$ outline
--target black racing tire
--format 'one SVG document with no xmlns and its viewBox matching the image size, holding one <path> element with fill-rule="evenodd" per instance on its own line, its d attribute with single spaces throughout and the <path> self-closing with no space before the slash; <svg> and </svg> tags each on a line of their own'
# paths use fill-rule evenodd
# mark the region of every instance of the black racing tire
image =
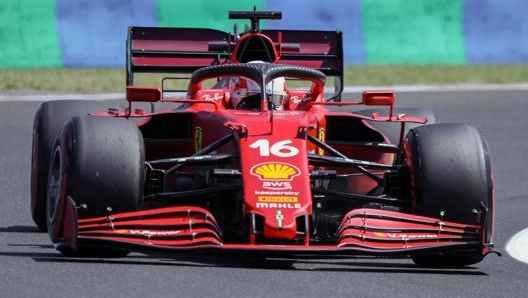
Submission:
<svg viewBox="0 0 528 298">
<path fill-rule="evenodd" d="M 484 225 L 486 229 L 486 242 L 491 243 L 493 228 L 493 182 L 488 145 L 478 130 L 471 125 L 465 124 L 442 123 L 417 127 L 411 130 L 406 137 L 403 146 L 403 162 L 409 165 L 411 191 L 411 199 L 417 214 L 440 219 L 443 211 L 443 220 L 469 224 L 477 224 L 477 217 L 474 211 L 481 211 L 483 204 L 487 209 Z M 413 261 L 418 265 L 428 267 L 461 267 L 477 263 L 483 259 L 482 248 L 473 250 L 412 256 Z"/>
<path fill-rule="evenodd" d="M 78 218 L 84 218 L 100 216 L 116 213 L 140 210 L 143 204 L 144 176 L 144 145 L 142 135 L 136 124 L 129 120 L 121 118 L 83 116 L 73 118 L 66 123 L 60 136 L 55 142 L 54 153 L 51 159 L 49 175 L 49 190 L 47 198 L 47 226 L 50 237 L 54 243 L 61 243 L 64 209 L 67 196 L 71 197 L 77 206 L 86 205 L 78 211 Z M 91 248 L 86 250 L 79 246 L 79 256 L 101 256 L 103 251 Z"/>
<path fill-rule="evenodd" d="M 43 231 L 47 231 L 46 214 L 46 199 L 48 183 L 47 179 L 50 166 L 50 157 L 53 150 L 55 140 L 64 123 L 73 117 L 98 111 L 104 111 L 108 104 L 94 101 L 68 100 L 61 100 L 59 101 L 50 101 L 42 103 L 36 113 L 34 119 L 33 130 L 32 153 L 31 182 L 30 193 L 31 191 L 31 214 L 34 222 L 39 229 Z"/>
<path fill-rule="evenodd" d="M 369 121 L 368 123 L 381 132 L 394 144 L 398 144 L 400 140 L 401 127 L 400 123 L 390 122 L 385 122 Z M 426 124 L 434 124 L 438 122 L 435 112 L 429 109 L 406 107 L 393 108 L 393 115 L 399 115 L 404 114 L 413 117 L 418 117 L 427 119 Z M 388 108 L 381 108 L 379 109 L 373 108 L 371 109 L 363 109 L 352 112 L 354 113 L 369 117 L 373 115 L 373 113 L 378 113 L 382 116 L 388 116 Z M 403 136 L 406 136 L 411 129 L 424 125 L 425 124 L 406 122 Z"/>
</svg>

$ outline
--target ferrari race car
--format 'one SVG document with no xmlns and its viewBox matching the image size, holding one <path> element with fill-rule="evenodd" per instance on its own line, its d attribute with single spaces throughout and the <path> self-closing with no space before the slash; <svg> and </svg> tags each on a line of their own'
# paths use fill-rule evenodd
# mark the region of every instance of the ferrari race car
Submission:
<svg viewBox="0 0 528 298">
<path fill-rule="evenodd" d="M 463 266 L 479 262 L 493 250 L 493 178 L 487 144 L 477 129 L 467 124 L 437 123 L 434 113 L 427 110 L 395 107 L 395 93 L 388 91 L 364 91 L 360 100 L 341 100 L 343 68 L 342 34 L 338 31 L 259 30 L 259 20 L 281 18 L 280 12 L 229 12 L 230 18 L 251 20 L 251 27 L 239 33 L 236 26 L 233 34 L 209 29 L 130 27 L 127 42 L 127 108 L 100 109 L 101 102 L 55 101 L 43 103 L 34 117 L 31 192 L 31 212 L 36 225 L 47 232 L 59 251 L 66 255 L 87 256 L 122 256 L 131 251 L 197 252 L 202 251 L 237 251 L 296 255 L 407 255 L 420 266 Z M 136 73 L 165 73 L 160 87 L 133 85 Z M 176 87 L 183 78 L 189 83 L 183 93 Z M 326 86 L 331 78 L 334 89 Z M 184 78 L 173 73 L 188 74 Z M 171 106 L 156 109 L 161 104 Z"/>
</svg>

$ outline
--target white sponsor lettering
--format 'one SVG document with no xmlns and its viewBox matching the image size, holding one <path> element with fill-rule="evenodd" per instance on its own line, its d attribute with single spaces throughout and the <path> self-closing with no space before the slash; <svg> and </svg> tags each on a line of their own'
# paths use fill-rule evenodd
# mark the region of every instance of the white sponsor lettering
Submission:
<svg viewBox="0 0 528 298">
<path fill-rule="evenodd" d="M 291 99 L 290 100 L 295 104 L 299 104 L 301 102 L 301 98 L 300 100 L 299 96 L 293 96 L 289 98 Z"/>
<path fill-rule="evenodd" d="M 409 234 L 391 233 L 386 233 L 387 237 L 395 239 L 397 238 L 406 239 L 436 239 L 437 237 L 437 235 L 431 234 Z"/>
<path fill-rule="evenodd" d="M 218 93 L 214 93 L 214 94 L 213 98 L 210 94 L 205 94 L 202 96 L 202 100 L 213 101 L 215 101 L 223 98 L 223 96 Z"/>
<path fill-rule="evenodd" d="M 260 202 L 256 204 L 257 209 L 258 208 L 271 209 L 298 209 L 302 207 L 303 206 L 299 203 L 266 203 Z"/>
<path fill-rule="evenodd" d="M 176 235 L 180 233 L 180 231 L 162 231 L 144 230 L 129 230 L 129 233 L 132 235 L 136 235 L 155 236 L 165 236 Z"/>
<path fill-rule="evenodd" d="M 298 196 L 300 192 L 298 191 L 264 191 L 256 190 L 255 193 L 255 195 L 269 196 Z"/>
<path fill-rule="evenodd" d="M 279 157 L 291 157 L 296 155 L 299 153 L 299 149 L 293 146 L 287 145 L 293 142 L 290 140 L 286 140 L 278 141 L 270 146 L 269 140 L 265 139 L 260 139 L 249 145 L 250 148 L 259 149 L 260 156 L 269 156 L 271 155 Z"/>
<path fill-rule="evenodd" d="M 264 181 L 262 185 L 263 188 L 267 189 L 276 190 L 280 190 L 291 189 L 292 187 L 291 183 L 286 181 Z"/>
</svg>

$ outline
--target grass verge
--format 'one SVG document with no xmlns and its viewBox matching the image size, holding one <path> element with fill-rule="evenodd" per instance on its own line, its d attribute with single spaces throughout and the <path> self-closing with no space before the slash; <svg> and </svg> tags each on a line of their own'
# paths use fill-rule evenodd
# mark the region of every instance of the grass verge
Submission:
<svg viewBox="0 0 528 298">
<path fill-rule="evenodd" d="M 451 65 L 371 65 L 369 66 L 346 66 L 345 71 L 345 85 L 362 86 L 421 85 L 472 84 L 495 84 L 528 83 L 528 65 L 471 65 L 467 66 Z M 125 84 L 125 69 L 60 69 L 6 69 L 0 70 L 0 92 L 47 92 L 70 93 L 103 93 L 124 92 Z M 136 77 L 136 84 L 151 85 L 160 85 L 160 76 L 152 76 L 144 75 Z"/>
</svg>

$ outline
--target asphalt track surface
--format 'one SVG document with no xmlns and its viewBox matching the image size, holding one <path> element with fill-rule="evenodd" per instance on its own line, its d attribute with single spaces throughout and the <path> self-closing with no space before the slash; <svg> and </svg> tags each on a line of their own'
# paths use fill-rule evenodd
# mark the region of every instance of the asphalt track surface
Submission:
<svg viewBox="0 0 528 298">
<path fill-rule="evenodd" d="M 511 258 L 505 250 L 508 240 L 516 233 L 528 227 L 528 161 L 528 90 L 510 91 L 493 91 L 415 92 L 398 94 L 397 106 L 410 106 L 432 108 L 442 122 L 467 122 L 479 128 L 488 141 L 491 148 L 495 175 L 496 205 L 496 223 L 495 238 L 496 248 L 503 252 L 503 256 L 490 255 L 482 263 L 461 269 L 426 269 L 415 266 L 410 260 L 403 258 L 367 258 L 363 257 L 327 259 L 315 258 L 310 259 L 264 258 L 245 256 L 181 256 L 131 254 L 123 259 L 79 259 L 62 257 L 53 248 L 47 234 L 38 232 L 32 222 L 29 209 L 29 190 L 31 139 L 33 116 L 40 103 L 29 101 L 17 102 L 3 101 L 0 105 L 0 297 L 241 297 L 489 297 L 528 297 L 528 265 Z"/>
</svg>

